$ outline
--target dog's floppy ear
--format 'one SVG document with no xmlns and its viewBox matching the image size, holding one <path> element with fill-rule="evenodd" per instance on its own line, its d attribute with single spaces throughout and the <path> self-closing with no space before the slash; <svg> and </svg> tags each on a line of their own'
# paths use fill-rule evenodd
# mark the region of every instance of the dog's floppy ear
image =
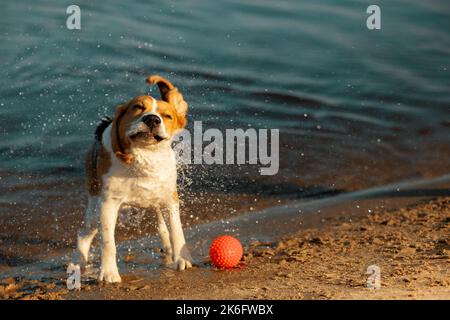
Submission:
<svg viewBox="0 0 450 320">
<path fill-rule="evenodd" d="M 128 104 L 124 104 L 117 107 L 114 118 L 112 123 L 111 138 L 112 149 L 115 155 L 120 159 L 127 164 L 130 164 L 133 160 L 133 156 L 129 153 L 128 149 L 129 147 L 129 143 L 125 135 L 125 129 L 121 127 L 120 123 L 124 115 L 127 110 Z"/>
<path fill-rule="evenodd" d="M 158 75 L 152 75 L 147 78 L 146 82 L 153 85 L 158 85 L 161 94 L 162 100 L 167 102 L 171 104 L 175 107 L 177 111 L 177 115 L 181 123 L 181 127 L 184 127 L 186 123 L 186 115 L 188 107 L 187 103 L 184 100 L 182 94 L 178 90 L 171 82 L 164 78 Z"/>
</svg>

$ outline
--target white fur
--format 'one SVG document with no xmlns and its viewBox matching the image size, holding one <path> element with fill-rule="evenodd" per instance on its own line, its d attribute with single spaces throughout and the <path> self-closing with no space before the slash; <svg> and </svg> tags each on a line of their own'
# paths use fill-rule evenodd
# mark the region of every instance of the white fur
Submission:
<svg viewBox="0 0 450 320">
<path fill-rule="evenodd" d="M 173 196 L 176 191 L 177 174 L 175 154 L 171 147 L 170 139 L 164 140 L 158 143 L 141 148 L 135 146 L 131 148 L 134 159 L 131 165 L 124 164 L 114 155 L 111 145 L 111 125 L 103 132 L 103 145 L 110 154 L 112 164 L 107 174 L 102 177 L 102 187 L 101 194 L 97 197 L 89 197 L 84 227 L 78 237 L 78 254 L 81 258 L 81 262 L 87 263 L 90 245 L 97 232 L 97 226 L 99 221 L 102 240 L 101 268 L 99 280 L 109 282 L 121 282 L 117 266 L 116 251 L 114 232 L 119 209 L 123 204 L 141 207 L 156 207 L 158 222 L 158 231 L 162 240 L 163 248 L 166 253 L 165 262 L 170 263 L 179 270 L 190 268 L 192 259 L 187 249 L 179 214 L 179 203 Z M 167 217 L 169 221 L 169 230 L 166 224 Z"/>
</svg>

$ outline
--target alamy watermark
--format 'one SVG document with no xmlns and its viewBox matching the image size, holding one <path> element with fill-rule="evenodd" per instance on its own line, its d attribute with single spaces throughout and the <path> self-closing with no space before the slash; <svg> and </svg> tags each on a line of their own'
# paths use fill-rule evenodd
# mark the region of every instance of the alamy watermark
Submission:
<svg viewBox="0 0 450 320">
<path fill-rule="evenodd" d="M 77 264 L 70 263 L 67 268 L 66 273 L 69 275 L 66 280 L 66 285 L 69 290 L 81 290 L 81 270 L 79 265 Z"/>
<path fill-rule="evenodd" d="M 70 15 L 66 18 L 66 26 L 68 30 L 81 30 L 81 10 L 79 6 L 73 4 L 66 7 L 66 14 Z M 369 30 L 381 30 L 381 8 L 377 5 L 369 5 L 366 10 L 366 14 L 370 14 L 366 20 L 366 25 Z"/>
<path fill-rule="evenodd" d="M 80 30 L 81 28 L 81 10 L 79 6 L 77 5 L 71 5 L 67 7 L 66 12 L 69 15 L 66 20 L 66 25 L 67 29 L 72 30 Z"/>
<path fill-rule="evenodd" d="M 381 287 L 381 270 L 379 266 L 375 265 L 371 265 L 367 267 L 366 271 L 366 275 L 368 275 L 367 282 L 366 280 L 366 285 L 368 289 L 380 289 Z"/>
<path fill-rule="evenodd" d="M 175 145 L 174 149 L 181 164 L 204 164 L 211 165 L 215 164 L 220 165 L 226 164 L 229 165 L 240 164 L 259 165 L 259 170 L 261 175 L 274 175 L 278 173 L 279 167 L 279 129 L 261 129 L 249 128 L 245 130 L 240 128 L 236 129 L 225 129 L 224 134 L 220 129 L 212 128 L 203 131 L 203 126 L 201 121 L 194 121 L 193 134 L 188 130 L 184 130 L 174 138 Z"/>
<path fill-rule="evenodd" d="M 377 5 L 371 5 L 367 7 L 366 12 L 366 13 L 371 15 L 366 19 L 366 25 L 369 30 L 380 30 L 381 28 L 381 10 L 379 6 Z"/>
</svg>

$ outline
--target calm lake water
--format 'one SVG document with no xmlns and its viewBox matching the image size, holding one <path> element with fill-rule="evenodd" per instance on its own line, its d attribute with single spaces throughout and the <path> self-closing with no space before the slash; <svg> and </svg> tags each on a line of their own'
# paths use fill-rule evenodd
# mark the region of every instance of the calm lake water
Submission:
<svg viewBox="0 0 450 320">
<path fill-rule="evenodd" d="M 101 116 L 112 115 L 116 106 L 134 96 L 149 93 L 158 96 L 158 91 L 145 85 L 146 75 L 157 73 L 167 77 L 182 91 L 190 107 L 189 129 L 194 120 L 202 120 L 205 128 L 279 128 L 281 143 L 281 167 L 278 176 L 260 177 L 250 168 L 211 168 L 199 167 L 189 170 L 193 193 L 205 191 L 264 194 L 280 197 L 288 195 L 294 198 L 306 192 L 318 193 L 351 190 L 418 176 L 429 177 L 450 172 L 450 3 L 446 1 L 377 1 L 382 11 L 382 30 L 369 31 L 366 27 L 368 1 L 299 0 L 279 1 L 109 1 L 81 2 L 81 30 L 66 30 L 66 1 L 39 1 L 2 1 L 0 27 L 0 124 L 0 216 L 26 217 L 52 214 L 56 201 L 59 208 L 83 207 L 85 199 L 82 182 L 84 152 L 92 140 L 95 126 Z"/>
</svg>

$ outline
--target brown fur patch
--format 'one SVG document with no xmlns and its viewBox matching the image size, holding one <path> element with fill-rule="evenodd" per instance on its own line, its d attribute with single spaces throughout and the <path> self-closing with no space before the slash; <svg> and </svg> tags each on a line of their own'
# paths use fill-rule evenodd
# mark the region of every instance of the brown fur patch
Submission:
<svg viewBox="0 0 450 320">
<path fill-rule="evenodd" d="M 162 117 L 166 131 L 169 135 L 173 136 L 177 131 L 184 128 L 186 124 L 186 119 L 184 116 L 180 116 L 177 112 L 175 106 L 164 101 L 157 101 L 157 106 L 156 110 L 158 114 Z"/>
<path fill-rule="evenodd" d="M 129 126 L 129 116 L 124 119 L 127 112 L 129 108 L 130 102 L 129 103 L 117 107 L 114 119 L 112 124 L 111 137 L 112 150 L 117 157 L 129 165 L 132 162 L 133 158 L 129 151 L 129 145 L 130 143 L 127 136 L 126 137 L 127 123 Z"/>
<path fill-rule="evenodd" d="M 85 157 L 85 162 L 86 182 L 89 195 L 93 196 L 97 196 L 100 194 L 102 187 L 102 176 L 107 173 L 111 165 L 111 159 L 110 154 L 103 146 L 100 141 L 96 141 L 91 147 L 87 153 Z"/>
<path fill-rule="evenodd" d="M 179 198 L 178 193 L 177 191 L 174 191 L 172 195 L 172 197 L 175 202 L 179 202 Z"/>
</svg>

